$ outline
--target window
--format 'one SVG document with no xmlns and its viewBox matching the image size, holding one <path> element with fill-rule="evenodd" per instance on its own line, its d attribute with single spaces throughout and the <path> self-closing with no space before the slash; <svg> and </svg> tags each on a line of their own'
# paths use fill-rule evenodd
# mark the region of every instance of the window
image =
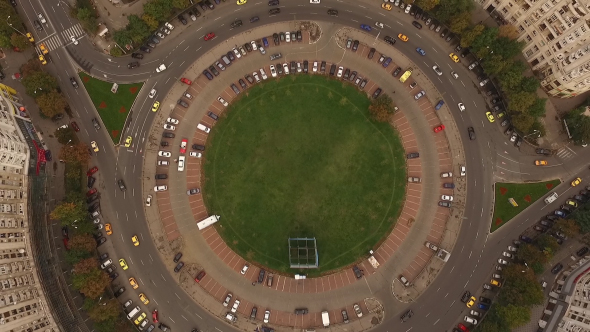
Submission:
<svg viewBox="0 0 590 332">
<path fill-rule="evenodd" d="M 532 56 L 534 53 L 532 49 L 530 49 L 525 52 L 525 56 L 528 57 Z"/>
<path fill-rule="evenodd" d="M 513 5 L 511 2 L 510 2 L 508 3 L 509 7 L 511 7 L 512 9 Z"/>
<path fill-rule="evenodd" d="M 532 30 L 533 36 L 537 36 L 537 34 L 536 30 L 533 30 L 533 32 Z"/>
<path fill-rule="evenodd" d="M 519 25 L 518 29 L 520 33 L 524 32 L 525 30 L 523 26 L 521 25 Z"/>
<path fill-rule="evenodd" d="M 502 10 L 503 13 L 506 14 L 508 13 L 508 9 L 505 7 L 503 7 Z"/>
<path fill-rule="evenodd" d="M 526 39 L 528 42 L 532 41 L 532 39 L 530 35 L 528 35 L 527 34 Z"/>
<path fill-rule="evenodd" d="M 535 45 L 534 44 L 533 49 L 535 53 L 539 51 L 539 48 Z"/>
<path fill-rule="evenodd" d="M 524 20 L 524 24 L 527 26 L 530 26 L 530 24 L 528 20 Z"/>
</svg>

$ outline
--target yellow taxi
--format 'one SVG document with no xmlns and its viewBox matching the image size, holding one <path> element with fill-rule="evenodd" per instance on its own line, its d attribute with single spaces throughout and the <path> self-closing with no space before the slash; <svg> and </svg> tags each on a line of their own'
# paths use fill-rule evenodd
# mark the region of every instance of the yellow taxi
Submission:
<svg viewBox="0 0 590 332">
<path fill-rule="evenodd" d="M 490 284 L 497 287 L 501 287 L 501 283 L 498 281 L 494 279 L 493 278 L 490 282 Z"/>
<path fill-rule="evenodd" d="M 129 282 L 133 289 L 137 289 L 139 287 L 136 281 L 132 276 L 130 279 L 129 277 Z"/>
<path fill-rule="evenodd" d="M 125 141 L 125 147 L 130 147 L 132 142 L 132 137 L 130 136 L 128 136 Z"/>
<path fill-rule="evenodd" d="M 247 3 L 247 0 L 237 0 L 237 5 L 242 5 Z"/>
<path fill-rule="evenodd" d="M 46 66 L 47 62 L 44 56 L 40 54 L 38 57 L 40 61 L 44 66 L 45 64 Z"/>
<path fill-rule="evenodd" d="M 454 53 L 450 53 L 449 56 L 455 63 L 458 63 L 460 61 L 459 57 L 455 54 Z"/>
<path fill-rule="evenodd" d="M 475 304 L 476 300 L 476 299 L 473 295 L 466 304 L 467 307 L 470 308 Z"/>
<path fill-rule="evenodd" d="M 160 106 L 160 102 L 158 101 L 157 101 L 153 104 L 152 108 L 152 112 L 157 112 L 157 110 L 158 110 Z"/>
<path fill-rule="evenodd" d="M 398 33 L 398 38 L 402 41 L 406 42 L 410 39 L 405 35 L 400 33 L 399 35 Z"/>
<path fill-rule="evenodd" d="M 492 123 L 496 120 L 495 119 L 492 113 L 490 112 L 486 112 L 486 116 L 490 123 Z"/>
<path fill-rule="evenodd" d="M 149 303 L 150 301 L 149 300 L 145 295 L 144 293 L 140 293 L 139 296 L 140 299 L 144 305 L 150 304 Z"/>
<path fill-rule="evenodd" d="M 393 10 L 392 9 L 392 5 L 388 3 L 382 3 L 381 7 L 386 10 L 389 11 Z"/>
<path fill-rule="evenodd" d="M 572 206 L 572 207 L 576 208 L 578 207 L 578 203 L 575 201 L 571 199 L 567 199 L 569 200 L 566 200 L 566 205 Z"/>
<path fill-rule="evenodd" d="M 26 36 L 31 43 L 34 43 L 35 41 L 31 33 L 27 32 L 26 35 Z"/>
<path fill-rule="evenodd" d="M 120 266 L 124 269 L 122 270 L 127 270 L 128 268 L 128 266 L 125 260 L 126 259 L 119 259 L 119 262 Z"/>
<path fill-rule="evenodd" d="M 535 163 L 536 166 L 544 166 L 548 165 L 548 162 L 544 160 L 536 160 Z"/>
<path fill-rule="evenodd" d="M 111 235 L 113 234 L 112 227 L 110 223 L 106 223 L 105 226 L 105 230 L 107 235 Z"/>
<path fill-rule="evenodd" d="M 39 46 L 39 48 L 42 53 L 43 54 L 47 54 L 48 52 L 48 50 L 46 46 L 42 43 Z"/>
<path fill-rule="evenodd" d="M 137 235 L 135 235 L 132 237 L 132 241 L 134 245 L 135 246 L 139 246 L 140 243 L 139 242 Z"/>
<path fill-rule="evenodd" d="M 146 318 L 146 316 L 147 316 L 145 312 L 141 312 L 143 313 L 141 314 L 136 318 L 134 322 L 135 322 L 136 325 L 139 325 L 142 321 L 142 320 Z"/>
<path fill-rule="evenodd" d="M 96 141 L 91 141 L 91 146 L 94 152 L 99 152 L 99 148 Z"/>
<path fill-rule="evenodd" d="M 573 187 L 579 185 L 582 181 L 582 179 L 578 177 L 579 178 L 574 179 L 571 183 L 572 188 Z"/>
</svg>

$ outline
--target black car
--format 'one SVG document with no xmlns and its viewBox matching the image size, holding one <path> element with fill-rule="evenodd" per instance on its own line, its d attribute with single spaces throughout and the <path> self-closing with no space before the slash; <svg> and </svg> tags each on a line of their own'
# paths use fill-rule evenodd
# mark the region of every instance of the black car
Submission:
<svg viewBox="0 0 590 332">
<path fill-rule="evenodd" d="M 355 52 L 358 50 L 359 42 L 358 40 L 354 40 L 352 47 L 352 51 Z"/>
<path fill-rule="evenodd" d="M 516 147 L 520 147 L 522 143 L 523 139 L 519 136 L 516 138 L 515 145 Z"/>
<path fill-rule="evenodd" d="M 205 151 L 205 146 L 197 144 L 193 144 L 192 147 L 195 150 L 201 151 Z"/>
<path fill-rule="evenodd" d="M 279 14 L 280 12 L 280 8 L 275 8 L 270 10 L 269 9 L 269 13 L 270 15 Z"/>
<path fill-rule="evenodd" d="M 280 39 L 278 34 L 277 33 L 273 33 L 273 41 L 275 45 L 276 46 L 280 45 Z"/>
<path fill-rule="evenodd" d="M 269 0 L 268 5 L 271 6 L 275 6 L 279 5 L 279 0 Z"/>
<path fill-rule="evenodd" d="M 140 49 L 142 51 L 146 53 L 151 53 L 151 48 L 145 46 L 141 46 Z"/>
<path fill-rule="evenodd" d="M 113 281 L 119 276 L 119 274 L 115 272 L 110 274 L 109 275 L 109 276 L 112 282 Z"/>
<path fill-rule="evenodd" d="M 164 332 L 169 332 L 171 331 L 170 327 L 169 327 L 166 325 L 162 323 L 161 322 L 158 326 L 158 328 Z"/>
<path fill-rule="evenodd" d="M 208 8 L 204 2 L 200 2 L 199 4 L 202 10 L 205 11 L 208 9 Z"/>
<path fill-rule="evenodd" d="M 213 10 L 216 7 L 208 0 L 206 0 L 204 1 L 206 5 L 207 5 L 209 9 Z"/>
<path fill-rule="evenodd" d="M 392 76 L 396 77 L 400 74 L 402 69 L 400 68 L 402 67 L 398 67 L 393 71 Z"/>
<path fill-rule="evenodd" d="M 491 299 L 481 296 L 479 298 L 479 302 L 487 304 L 491 304 L 492 303 Z"/>
<path fill-rule="evenodd" d="M 236 60 L 236 59 L 233 52 L 231 51 L 230 51 L 226 54 L 230 61 L 232 61 L 232 62 Z"/>
<path fill-rule="evenodd" d="M 178 14 L 178 18 L 180 22 L 184 25 L 187 25 L 188 23 L 188 22 L 181 13 L 179 16 Z"/>
<path fill-rule="evenodd" d="M 207 70 L 204 70 L 203 73 L 207 78 L 209 80 L 213 80 L 214 78 L 212 74 Z"/>
<path fill-rule="evenodd" d="M 422 25 L 418 22 L 417 21 L 413 21 L 412 24 L 413 26 L 419 29 L 422 29 Z"/>
<path fill-rule="evenodd" d="M 296 73 L 296 63 L 295 61 L 291 61 L 290 64 L 290 70 L 292 73 Z"/>
<path fill-rule="evenodd" d="M 126 191 L 126 187 L 124 181 L 121 179 L 118 180 L 118 185 L 121 191 L 124 191 L 122 192 Z"/>
<path fill-rule="evenodd" d="M 167 174 L 156 174 L 155 177 L 155 179 L 167 179 Z"/>
<path fill-rule="evenodd" d="M 355 275 L 356 278 L 359 279 L 363 277 L 363 273 L 362 272 L 358 267 L 358 266 L 354 265 L 356 266 L 353 266 L 353 271 Z"/>
<path fill-rule="evenodd" d="M 584 196 L 580 195 L 574 195 L 573 198 L 574 199 L 580 202 L 581 203 L 586 203 L 588 200 L 588 198 Z"/>
<path fill-rule="evenodd" d="M 445 39 L 446 42 L 450 42 L 454 37 L 454 36 L 453 34 L 449 34 Z"/>
<path fill-rule="evenodd" d="M 330 69 L 329 74 L 330 76 L 334 76 L 335 74 L 335 73 L 337 66 L 334 64 L 332 64 Z"/>
<path fill-rule="evenodd" d="M 248 74 L 247 73 L 244 77 L 250 84 L 254 84 L 254 79 Z"/>
<path fill-rule="evenodd" d="M 173 133 L 168 132 L 164 132 L 162 135 L 163 137 L 168 138 L 174 138 L 175 136 L 175 134 Z"/>
<path fill-rule="evenodd" d="M 407 159 L 412 159 L 419 158 L 419 153 L 417 152 L 413 152 L 415 153 L 411 153 L 407 154 Z"/>
<path fill-rule="evenodd" d="M 379 88 L 376 90 L 375 91 L 372 96 L 374 99 L 378 98 L 382 91 L 382 90 L 383 89 Z"/>
<path fill-rule="evenodd" d="M 10 0 L 11 5 L 14 7 L 18 6 L 17 5 L 16 0 Z"/>
<path fill-rule="evenodd" d="M 349 78 L 350 81 L 354 81 L 357 75 L 357 72 L 356 71 L 352 71 Z"/>
<path fill-rule="evenodd" d="M 240 85 L 242 88 L 243 89 L 247 89 L 248 86 L 247 85 L 243 79 L 239 79 L 239 81 L 238 81 Z"/>
<path fill-rule="evenodd" d="M 532 239 L 524 235 L 520 235 L 519 239 L 524 242 L 529 243 L 533 242 L 532 241 Z"/>
<path fill-rule="evenodd" d="M 588 254 L 589 248 L 585 246 L 586 247 L 583 247 L 576 252 L 577 256 L 579 257 L 584 256 L 587 252 Z"/>
<path fill-rule="evenodd" d="M 563 264 L 559 263 L 555 265 L 551 270 L 552 273 L 555 274 L 559 273 L 563 268 Z"/>
<path fill-rule="evenodd" d="M 237 20 L 231 23 L 231 28 L 236 28 L 242 26 L 242 24 L 243 24 L 241 20 Z"/>
<path fill-rule="evenodd" d="M 100 237 L 102 238 L 97 239 L 97 247 L 98 247 L 105 243 L 108 240 L 104 237 Z"/>
<path fill-rule="evenodd" d="M 552 227 L 553 225 L 553 223 L 551 221 L 547 220 L 541 220 L 539 223 L 543 226 L 548 227 Z"/>
<path fill-rule="evenodd" d="M 298 30 L 296 33 L 296 37 L 298 42 L 301 42 L 302 40 L 302 34 L 301 30 Z"/>
<path fill-rule="evenodd" d="M 257 16 L 255 16 L 250 19 L 250 23 L 253 23 L 259 21 L 259 17 Z"/>
<path fill-rule="evenodd" d="M 99 257 L 101 261 L 102 261 L 108 258 L 109 256 L 109 254 L 107 253 L 103 253 L 105 254 L 100 255 L 100 257 Z"/>
<path fill-rule="evenodd" d="M 296 314 L 294 315 L 303 315 L 308 313 L 308 309 L 306 308 L 297 308 L 299 309 L 295 309 L 294 313 Z"/>
<path fill-rule="evenodd" d="M 113 264 L 109 266 L 105 271 L 109 274 L 113 273 L 116 269 L 118 267 L 114 264 Z"/>
<path fill-rule="evenodd" d="M 326 67 L 326 62 L 324 61 L 321 62 L 320 71 L 323 73 L 325 73 Z"/>
<path fill-rule="evenodd" d="M 169 146 L 169 143 L 165 141 L 161 141 L 160 145 L 162 146 L 160 147 L 165 147 Z"/>
<path fill-rule="evenodd" d="M 178 273 L 182 268 L 183 268 L 184 264 L 183 262 L 179 262 L 174 269 L 174 272 Z"/>
<path fill-rule="evenodd" d="M 443 39 L 446 35 L 447 37 L 448 31 L 449 30 L 445 28 L 441 33 L 440 35 Z"/>
<path fill-rule="evenodd" d="M 344 72 L 343 75 L 343 79 L 347 80 L 349 78 L 350 74 L 350 69 L 347 68 Z"/>
<path fill-rule="evenodd" d="M 140 66 L 139 62 L 132 62 L 128 64 L 128 68 L 131 69 L 132 69 L 136 68 Z"/>
<path fill-rule="evenodd" d="M 89 198 L 88 196 L 86 203 L 87 201 L 87 204 L 89 204 L 98 199 L 99 199 L 99 194 L 97 193 L 92 194 Z"/>
<path fill-rule="evenodd" d="M 124 287 L 120 287 L 119 289 L 115 291 L 114 295 L 116 296 L 114 297 L 119 297 L 121 295 L 125 292 L 125 288 Z"/>
<path fill-rule="evenodd" d="M 240 92 L 239 88 L 234 84 L 231 84 L 230 86 L 235 94 L 238 95 Z"/>
<path fill-rule="evenodd" d="M 250 319 L 251 317 L 251 319 L 255 319 L 256 317 L 257 311 L 257 307 L 253 307 L 251 311 Z"/>
<path fill-rule="evenodd" d="M 187 103 L 181 99 L 180 98 L 177 102 L 177 104 L 185 108 L 188 108 L 189 107 L 188 103 Z"/>
<path fill-rule="evenodd" d="M 260 285 L 261 284 L 264 282 L 265 275 L 265 271 L 264 269 L 260 269 L 257 281 Z"/>
<path fill-rule="evenodd" d="M 248 52 L 252 52 L 253 50 L 253 49 L 250 43 L 246 43 L 245 42 L 244 47 Z"/>
<path fill-rule="evenodd" d="M 303 62 L 303 71 L 304 73 L 308 73 L 308 62 L 309 61 L 305 60 Z"/>
<path fill-rule="evenodd" d="M 454 183 L 443 183 L 443 188 L 450 189 L 454 189 L 455 187 Z"/>
<path fill-rule="evenodd" d="M 88 179 L 87 184 L 88 188 L 92 188 L 96 180 L 97 179 L 92 176 L 89 176 Z"/>
<path fill-rule="evenodd" d="M 181 257 L 182 257 L 182 253 L 177 253 L 174 258 L 174 260 L 173 258 L 174 263 L 178 263 Z"/>
<path fill-rule="evenodd" d="M 362 89 L 364 89 L 368 81 L 368 79 L 364 79 L 360 82 L 359 87 Z"/>
<path fill-rule="evenodd" d="M 445 201 L 439 201 L 438 204 L 441 207 L 451 208 L 452 205 L 451 202 Z"/>
<path fill-rule="evenodd" d="M 538 148 L 535 151 L 537 154 L 544 155 L 548 156 L 551 155 L 551 150 L 548 149 Z"/>
<path fill-rule="evenodd" d="M 547 231 L 547 228 L 539 225 L 535 225 L 533 228 L 537 231 L 542 232 L 543 232 L 543 233 Z"/>
<path fill-rule="evenodd" d="M 402 315 L 400 319 L 402 323 L 405 322 L 410 319 L 413 315 L 414 314 L 412 310 L 411 309 Z"/>
<path fill-rule="evenodd" d="M 414 14 L 415 19 L 419 20 L 420 19 L 421 19 L 423 12 L 421 9 L 417 8 L 416 11 L 415 16 Z"/>
<path fill-rule="evenodd" d="M 144 57 L 144 55 L 140 53 L 132 53 L 132 58 L 141 59 L 145 58 Z"/>
<path fill-rule="evenodd" d="M 396 42 L 397 41 L 393 38 L 389 36 L 385 36 L 384 39 L 385 42 L 390 45 L 394 45 Z"/>
<path fill-rule="evenodd" d="M 475 134 L 474 129 L 473 127 L 468 127 L 468 132 L 470 140 L 475 140 L 476 138 Z"/>
<path fill-rule="evenodd" d="M 220 73 L 219 72 L 215 67 L 216 66 L 211 65 L 209 68 L 209 69 L 211 72 L 215 77 L 219 76 Z"/>
<path fill-rule="evenodd" d="M 371 48 L 367 56 L 369 58 L 367 59 L 371 59 L 373 58 L 376 51 L 376 49 L 375 48 Z"/>
<path fill-rule="evenodd" d="M 327 11 L 328 15 L 333 16 L 338 16 L 338 11 L 334 9 L 330 9 Z"/>
<path fill-rule="evenodd" d="M 471 296 L 471 293 L 469 291 L 465 291 L 462 296 L 461 298 L 461 302 L 466 303 L 467 303 Z"/>
</svg>

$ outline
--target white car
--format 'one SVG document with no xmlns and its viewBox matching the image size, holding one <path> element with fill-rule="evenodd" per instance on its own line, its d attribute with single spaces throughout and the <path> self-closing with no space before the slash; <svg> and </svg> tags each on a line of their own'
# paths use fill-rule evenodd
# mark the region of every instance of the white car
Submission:
<svg viewBox="0 0 590 332">
<path fill-rule="evenodd" d="M 481 313 L 475 310 L 471 310 L 470 313 L 473 316 L 477 317 L 481 317 Z"/>
<path fill-rule="evenodd" d="M 174 28 L 174 26 L 167 22 L 163 24 L 170 30 L 173 30 Z"/>
<path fill-rule="evenodd" d="M 270 311 L 268 310 L 266 310 L 264 315 L 264 319 L 263 322 L 265 323 L 269 323 L 270 313 Z"/>
<path fill-rule="evenodd" d="M 466 108 L 465 107 L 463 103 L 458 103 L 458 106 L 461 112 L 465 111 Z"/>
<path fill-rule="evenodd" d="M 263 68 L 261 68 L 260 71 L 261 75 L 263 80 L 266 80 L 268 78 Z"/>
<path fill-rule="evenodd" d="M 166 124 L 163 125 L 163 127 L 165 130 L 169 130 L 173 131 L 177 128 L 175 126 L 171 125 L 166 123 Z"/>
<path fill-rule="evenodd" d="M 162 151 L 161 149 L 158 153 L 158 156 L 170 158 L 168 157 L 171 157 L 171 153 L 167 151 Z"/>
<path fill-rule="evenodd" d="M 95 224 L 99 224 L 100 223 L 100 219 L 98 218 L 96 219 L 94 219 L 93 222 Z"/>
<path fill-rule="evenodd" d="M 274 65 L 270 65 L 271 76 L 273 77 L 277 77 L 277 73 Z"/>
<path fill-rule="evenodd" d="M 506 265 L 508 264 L 508 262 L 500 258 L 499 257 L 498 262 L 499 264 Z"/>
<path fill-rule="evenodd" d="M 259 46 L 259 50 L 262 55 L 265 55 L 266 53 L 265 49 L 261 46 Z"/>
<path fill-rule="evenodd" d="M 38 13 L 37 17 L 38 17 L 41 23 L 44 24 L 46 23 L 46 20 L 43 14 L 42 13 Z"/>
<path fill-rule="evenodd" d="M 481 80 L 480 85 L 481 87 L 485 86 L 489 81 L 489 79 L 486 79 L 482 81 Z"/>
<path fill-rule="evenodd" d="M 453 201 L 453 196 L 449 195 L 442 195 L 441 198 L 441 200 L 446 201 Z"/>
<path fill-rule="evenodd" d="M 318 62 L 316 61 L 314 61 L 313 66 L 313 72 L 317 72 L 318 68 Z"/>
<path fill-rule="evenodd" d="M 70 38 L 72 42 L 74 45 L 78 45 L 79 42 L 78 41 L 74 36 L 70 36 L 72 37 Z"/>
<path fill-rule="evenodd" d="M 160 166 L 167 166 L 169 165 L 169 161 L 163 160 L 161 160 L 157 162 L 157 165 Z"/>
<path fill-rule="evenodd" d="M 151 89 L 150 93 L 148 95 L 149 98 L 154 98 L 157 92 L 157 90 L 155 89 Z"/>
<path fill-rule="evenodd" d="M 438 66 L 436 65 L 435 65 L 432 67 L 434 71 L 435 71 L 438 76 L 442 76 L 443 73 L 442 72 Z"/>
<path fill-rule="evenodd" d="M 508 250 L 512 252 L 517 252 L 518 249 L 517 248 L 512 246 L 508 246 Z"/>
<path fill-rule="evenodd" d="M 423 90 L 421 91 L 414 96 L 415 100 L 417 100 L 424 96 L 425 95 L 425 91 Z"/>
<path fill-rule="evenodd" d="M 337 76 L 339 78 L 341 78 L 343 73 L 343 68 L 341 65 L 338 69 Z"/>
<path fill-rule="evenodd" d="M 289 67 L 287 63 L 285 63 L 282 65 L 284 70 L 285 75 L 288 75 L 289 73 Z"/>
<path fill-rule="evenodd" d="M 379 28 L 383 29 L 384 27 L 383 23 L 379 22 L 375 22 L 375 26 Z"/>
<path fill-rule="evenodd" d="M 150 195 L 147 195 L 146 202 L 146 206 L 149 206 L 147 207 L 151 206 L 152 197 L 151 193 Z"/>
<path fill-rule="evenodd" d="M 180 172 L 184 170 L 185 158 L 185 156 L 179 156 L 178 161 L 178 171 L 180 171 Z"/>
<path fill-rule="evenodd" d="M 169 118 L 171 117 L 167 118 L 166 122 L 169 123 L 175 124 L 177 125 L 179 124 L 179 120 L 178 120 L 174 118 Z"/>
<path fill-rule="evenodd" d="M 354 303 L 353 308 L 358 318 L 361 318 L 363 315 L 362 311 L 359 305 Z"/>
<path fill-rule="evenodd" d="M 513 258 L 513 255 L 512 254 L 505 251 L 504 251 L 502 255 L 505 257 L 509 258 Z"/>
<path fill-rule="evenodd" d="M 457 73 L 453 71 L 451 71 L 451 75 L 456 79 L 458 79 L 458 77 L 459 77 Z"/>
<path fill-rule="evenodd" d="M 405 9 L 405 13 L 408 14 L 409 14 L 410 10 L 412 6 L 411 4 L 407 4 L 406 8 Z"/>
<path fill-rule="evenodd" d="M 238 49 L 234 47 L 232 50 L 238 59 L 241 58 L 241 54 Z"/>
<path fill-rule="evenodd" d="M 249 267 L 249 265 L 247 264 L 245 264 L 242 269 L 240 273 L 244 276 L 247 271 Z"/>
<path fill-rule="evenodd" d="M 200 158 L 202 157 L 202 153 L 198 152 L 189 152 L 189 156 L 193 157 Z"/>
<path fill-rule="evenodd" d="M 236 313 L 237 310 L 240 304 L 240 300 L 238 299 L 237 298 L 234 302 L 233 307 L 232 305 L 231 311 L 232 313 Z"/>
<path fill-rule="evenodd" d="M 223 106 L 227 107 L 228 105 L 228 104 L 223 98 L 219 96 L 217 99 Z"/>
<path fill-rule="evenodd" d="M 286 42 L 290 42 L 291 40 L 290 32 L 285 32 L 285 36 Z"/>
<path fill-rule="evenodd" d="M 257 72 L 253 72 L 253 75 L 257 83 L 259 83 L 261 81 Z"/>
<path fill-rule="evenodd" d="M 166 70 L 166 68 L 165 64 L 161 64 L 156 68 L 156 72 L 161 72 L 165 70 Z"/>
<path fill-rule="evenodd" d="M 257 50 L 257 46 L 255 41 L 251 41 L 250 43 L 254 51 Z"/>
<path fill-rule="evenodd" d="M 168 189 L 167 185 L 159 185 L 161 186 L 156 186 L 154 187 L 154 191 L 157 192 L 166 191 Z"/>
<path fill-rule="evenodd" d="M 310 0 L 310 4 L 320 4 L 320 0 Z"/>
<path fill-rule="evenodd" d="M 466 177 L 466 168 L 465 166 L 461 166 L 460 169 L 460 176 L 464 177 L 465 175 Z"/>
<path fill-rule="evenodd" d="M 478 321 L 475 319 L 468 316 L 465 316 L 464 319 L 464 321 L 470 323 L 474 325 L 477 325 Z"/>
</svg>

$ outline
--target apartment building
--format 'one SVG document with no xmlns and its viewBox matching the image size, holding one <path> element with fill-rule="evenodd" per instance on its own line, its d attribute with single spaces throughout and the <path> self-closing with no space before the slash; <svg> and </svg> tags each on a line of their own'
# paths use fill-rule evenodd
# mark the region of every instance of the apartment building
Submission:
<svg viewBox="0 0 590 332">
<path fill-rule="evenodd" d="M 37 331 L 50 332 L 57 332 L 58 330 L 51 314 L 48 309 L 47 302 L 37 273 L 31 245 L 28 206 L 28 179 L 30 156 L 29 145 L 21 130 L 22 126 L 18 121 L 31 122 L 18 110 L 21 106 L 9 87 L 0 84 L 0 331 L 13 332 L 33 332 Z"/>
<path fill-rule="evenodd" d="M 541 87 L 550 95 L 562 98 L 570 98 L 590 90 L 590 28 L 588 24 L 590 17 L 590 0 L 477 0 L 490 15 L 515 26 L 520 34 L 518 39 L 526 43 L 522 53 L 541 81 Z"/>
<path fill-rule="evenodd" d="M 569 305 L 563 317 L 557 325 L 556 332 L 590 332 L 590 274 L 585 274 L 576 282 L 574 291 L 571 296 L 567 298 Z"/>
</svg>

